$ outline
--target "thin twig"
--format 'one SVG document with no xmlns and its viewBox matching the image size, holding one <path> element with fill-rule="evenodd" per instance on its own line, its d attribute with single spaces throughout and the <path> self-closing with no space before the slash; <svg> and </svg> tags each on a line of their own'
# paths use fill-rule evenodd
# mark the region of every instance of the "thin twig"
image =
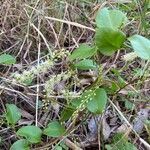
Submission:
<svg viewBox="0 0 150 150">
<path fill-rule="evenodd" d="M 110 104 L 115 108 L 118 113 L 123 119 L 130 128 L 135 134 L 139 139 L 141 143 L 142 143 L 149 149 L 150 149 L 150 145 L 144 140 L 140 137 L 138 133 L 134 130 L 132 126 L 129 122 L 124 116 L 122 113 L 113 102 L 109 99 Z"/>
<path fill-rule="evenodd" d="M 45 44 L 47 47 L 49 51 L 50 55 L 51 56 L 52 56 L 52 52 L 50 47 L 46 39 L 40 30 L 32 23 L 29 24 L 39 33 L 39 34 L 42 38 L 45 43 Z"/>
<path fill-rule="evenodd" d="M 88 27 L 84 25 L 74 22 L 64 20 L 56 18 L 45 16 L 45 19 L 47 19 L 60 22 L 65 23 L 69 25 L 75 26 L 81 28 L 90 30 L 94 32 L 95 32 L 95 29 L 91 28 L 92 27 Z"/>
<path fill-rule="evenodd" d="M 38 108 L 39 94 L 39 74 L 37 74 L 37 86 L 36 93 L 37 91 L 36 98 L 36 116 L 35 125 L 38 126 Z M 41 46 L 39 33 L 38 31 L 38 37 L 39 41 L 38 48 L 38 56 L 37 67 L 39 67 L 40 61 L 40 50 L 41 52 L 40 48 L 41 50 Z M 40 29 L 40 20 L 39 22 L 38 29 Z"/>
</svg>

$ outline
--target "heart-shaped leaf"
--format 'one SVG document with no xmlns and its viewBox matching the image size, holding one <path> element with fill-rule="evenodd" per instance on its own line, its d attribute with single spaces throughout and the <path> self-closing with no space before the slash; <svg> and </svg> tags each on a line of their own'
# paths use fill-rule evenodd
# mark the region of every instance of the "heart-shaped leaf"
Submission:
<svg viewBox="0 0 150 150">
<path fill-rule="evenodd" d="M 96 30 L 95 41 L 96 39 L 96 46 L 97 46 L 99 51 L 103 54 L 109 56 L 110 56 L 116 51 L 119 49 L 120 49 L 124 42 L 126 38 L 125 34 L 123 32 L 116 30 L 114 30 L 110 28 L 106 28 L 102 27 L 104 28 L 100 28 Z"/>
<path fill-rule="evenodd" d="M 50 123 L 49 123 L 47 128 L 44 129 L 43 133 L 48 136 L 53 137 L 58 137 L 62 136 L 65 132 L 65 130 L 64 126 L 59 123 L 60 122 L 55 121 Z"/>
<path fill-rule="evenodd" d="M 23 126 L 25 127 L 21 127 L 17 132 L 17 135 L 20 136 L 25 137 L 27 141 L 29 141 L 31 143 L 37 143 L 41 141 L 42 130 L 38 127 L 36 126 Z"/>
<path fill-rule="evenodd" d="M 83 70 L 96 69 L 97 68 L 96 64 L 93 60 L 89 59 L 85 59 L 80 61 L 74 65 L 77 69 Z"/>
<path fill-rule="evenodd" d="M 129 42 L 130 41 L 133 48 L 136 54 L 141 58 L 146 60 L 150 60 L 150 40 L 142 36 L 138 35 L 134 35 L 128 38 Z"/>
<path fill-rule="evenodd" d="M 20 139 L 22 140 L 19 140 L 14 143 L 13 144 L 10 148 L 10 150 L 30 150 L 29 143 L 24 139 Z"/>
<path fill-rule="evenodd" d="M 17 106 L 13 104 L 6 104 L 6 114 L 5 114 L 7 122 L 8 122 L 8 124 L 14 125 L 18 122 L 17 121 L 21 119 L 21 114 Z"/>
<path fill-rule="evenodd" d="M 86 44 L 82 44 L 78 47 L 80 48 L 75 49 L 71 55 L 70 55 L 69 59 L 72 61 L 76 59 L 82 59 L 87 58 L 93 56 L 96 52 L 96 48 L 94 47 L 90 47 Z"/>
<path fill-rule="evenodd" d="M 0 64 L 11 65 L 11 64 L 15 64 L 16 63 L 16 59 L 12 56 L 8 54 L 4 54 L 0 55 Z"/>
<path fill-rule="evenodd" d="M 106 27 L 114 29 L 118 29 L 122 27 L 121 26 L 125 25 L 126 21 L 127 23 L 127 18 L 125 14 L 119 10 L 109 10 L 108 8 L 104 8 L 100 10 L 99 10 L 97 15 L 96 17 L 96 21 L 97 27 L 101 28 L 102 27 Z"/>
<path fill-rule="evenodd" d="M 101 114 L 105 109 L 107 102 L 107 95 L 106 91 L 102 88 L 98 88 L 98 90 L 97 88 L 94 94 L 88 102 L 87 106 L 88 110 L 96 114 Z"/>
</svg>

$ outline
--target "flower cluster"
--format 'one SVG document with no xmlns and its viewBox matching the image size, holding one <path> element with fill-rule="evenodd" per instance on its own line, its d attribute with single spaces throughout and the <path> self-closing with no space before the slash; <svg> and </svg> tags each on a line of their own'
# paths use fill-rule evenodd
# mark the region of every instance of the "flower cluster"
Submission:
<svg viewBox="0 0 150 150">
<path fill-rule="evenodd" d="M 76 121 L 76 119 L 78 116 L 79 112 L 84 110 L 85 109 L 88 102 L 92 100 L 92 97 L 96 95 L 95 90 L 85 90 L 85 93 L 82 95 L 81 96 L 79 99 L 81 98 L 82 99 L 80 104 L 77 108 L 75 112 L 73 113 L 72 118 L 73 121 Z"/>
<path fill-rule="evenodd" d="M 21 84 L 26 85 L 30 85 L 32 81 L 35 77 L 36 76 L 39 74 L 44 73 L 46 73 L 50 67 L 51 68 L 54 64 L 53 61 L 51 59 L 47 59 L 46 61 L 40 63 L 40 64 L 36 66 L 32 66 L 31 69 L 27 70 L 24 70 L 21 74 L 17 72 L 15 72 L 12 76 L 14 80 Z"/>
<path fill-rule="evenodd" d="M 66 49 L 62 49 L 58 51 L 57 50 L 53 52 L 52 58 L 46 58 L 48 59 L 44 61 L 39 64 L 40 65 L 32 66 L 29 70 L 25 70 L 21 73 L 16 72 L 14 73 L 13 73 L 11 77 L 12 77 L 14 81 L 24 85 L 30 85 L 35 77 L 39 74 L 44 73 L 46 73 L 48 70 L 49 69 L 54 66 L 55 61 L 60 60 L 58 59 L 66 58 L 70 55 L 69 51 L 65 50 Z M 62 75 L 56 75 L 59 82 L 59 77 Z M 65 78 L 65 75 L 64 76 Z"/>
<path fill-rule="evenodd" d="M 66 85 L 61 85 L 61 82 L 65 82 L 66 80 L 70 78 L 72 73 L 69 71 L 65 72 L 63 72 L 59 74 L 50 76 L 50 79 L 47 81 L 46 82 L 44 87 L 44 91 L 46 95 L 46 99 L 44 99 L 42 100 L 43 104 L 43 107 L 46 108 L 47 108 L 47 107 L 51 102 L 51 97 L 52 99 L 55 94 L 56 96 L 56 91 L 59 90 L 60 93 L 64 93 L 65 89 L 64 91 L 64 86 Z M 59 89 L 55 89 L 55 88 L 59 88 Z"/>
</svg>

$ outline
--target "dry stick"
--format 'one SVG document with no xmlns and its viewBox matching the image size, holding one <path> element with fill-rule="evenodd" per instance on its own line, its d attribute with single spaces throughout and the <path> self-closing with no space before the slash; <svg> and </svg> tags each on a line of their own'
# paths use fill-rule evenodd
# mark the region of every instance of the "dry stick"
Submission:
<svg viewBox="0 0 150 150">
<path fill-rule="evenodd" d="M 27 39 L 29 35 L 30 22 L 32 17 L 35 10 L 38 5 L 38 4 L 40 1 L 41 0 L 37 0 L 36 4 L 35 5 L 33 10 L 32 11 L 30 17 L 28 14 L 26 10 L 27 9 L 24 9 L 26 13 L 27 17 L 28 15 L 29 21 L 27 27 L 27 32 L 24 38 L 24 40 L 17 55 L 18 56 L 19 56 Z"/>
<path fill-rule="evenodd" d="M 138 133 L 134 130 L 132 126 L 129 122 L 124 116 L 121 111 L 117 108 L 115 104 L 109 99 L 109 101 L 114 108 L 115 108 L 119 115 L 123 118 L 126 123 L 135 134 L 139 139 L 141 143 L 142 143 L 149 149 L 150 149 L 150 145 L 144 140 L 140 137 Z"/>
<path fill-rule="evenodd" d="M 132 0 L 111 0 L 110 3 L 132 3 Z"/>
<path fill-rule="evenodd" d="M 52 30 L 56 41 L 55 48 L 58 46 L 59 49 L 61 49 L 57 35 L 53 26 L 51 22 L 49 20 L 48 22 Z"/>
<path fill-rule="evenodd" d="M 72 142 L 67 138 L 64 140 L 64 142 L 67 146 L 73 150 L 82 150 L 82 149 Z"/>
<path fill-rule="evenodd" d="M 58 40 L 60 40 L 60 37 L 63 30 L 63 23 L 62 23 L 60 28 L 58 36 Z M 64 21 L 67 11 L 68 7 L 68 3 L 66 3 L 65 9 L 64 12 L 63 19 Z"/>
<path fill-rule="evenodd" d="M 74 22 L 64 20 L 52 17 L 46 16 L 43 17 L 46 19 L 47 19 L 60 22 L 65 23 L 69 25 L 75 26 L 81 28 L 87 29 L 92 31 L 95 32 L 95 29 L 94 29 L 90 27 L 88 27 L 84 25 Z M 25 6 L 29 7 L 32 8 L 32 9 L 37 11 L 39 12 L 41 12 L 36 9 L 28 5 Z M 42 38 L 43 38 L 43 37 L 42 36 Z M 44 40 L 44 42 L 45 42 L 45 41 Z"/>
<path fill-rule="evenodd" d="M 69 25 L 75 26 L 81 28 L 87 29 L 92 31 L 95 32 L 95 29 L 94 29 L 90 27 L 88 27 L 84 25 L 74 22 L 64 20 L 52 17 L 46 16 L 43 17 L 46 19 L 47 19 L 60 22 L 65 23 Z M 25 6 L 32 8 L 34 10 L 38 11 L 40 14 L 41 12 L 34 8 L 28 5 Z M 43 37 L 42 36 L 42 38 L 43 38 Z M 45 42 L 45 41 L 44 40 L 44 42 Z"/>
<path fill-rule="evenodd" d="M 28 102 L 30 101 L 25 100 L 29 98 L 21 92 L 19 91 L 17 91 L 13 89 L 8 88 L 4 86 L 1 86 L 0 84 L 0 89 L 9 91 L 19 94 L 25 98 L 27 98 L 24 100 L 28 103 L 34 108 L 34 106 L 30 103 Z"/>
<path fill-rule="evenodd" d="M 64 20 L 52 17 L 45 16 L 45 18 L 51 20 L 60 22 L 65 23 L 69 25 L 70 25 L 82 28 L 90 30 L 94 32 L 95 32 L 95 29 L 94 29 L 90 27 L 88 27 L 84 25 L 74 22 Z"/>
<path fill-rule="evenodd" d="M 39 29 L 32 23 L 29 24 L 39 33 L 39 34 L 42 38 L 45 43 L 45 44 L 47 47 L 49 51 L 50 55 L 51 56 L 52 56 L 52 52 L 46 39 Z"/>
<path fill-rule="evenodd" d="M 35 121 L 35 125 L 38 126 L 38 108 L 39 94 L 39 72 L 37 75 L 37 86 L 36 93 L 37 91 L 36 96 L 36 116 L 35 119 L 36 117 Z M 40 62 L 40 50 L 41 52 L 40 47 L 41 49 L 40 36 L 38 31 L 38 37 L 39 41 L 38 48 L 38 55 L 37 68 L 39 66 Z M 39 21 L 38 28 L 39 30 L 40 27 L 40 23 Z"/>
<path fill-rule="evenodd" d="M 72 129 L 69 134 L 68 134 L 59 138 L 58 138 L 50 143 L 49 143 L 41 147 L 35 148 L 33 150 L 41 150 L 42 149 L 42 150 L 47 150 L 48 147 L 52 146 L 54 144 L 59 140 L 59 142 L 57 143 L 58 146 L 63 141 L 65 142 L 66 139 L 67 139 L 68 136 L 69 136 L 69 134 L 73 133 L 79 126 L 77 126 L 76 128 Z M 77 149 L 74 150 L 83 150 L 79 147 L 77 145 L 76 146 Z M 51 149 L 54 150 L 55 149 L 55 147 Z M 70 141 L 70 140 L 69 140 Z M 69 143 L 68 143 L 69 144 Z M 68 145 L 69 146 L 69 145 Z M 70 146 L 71 146 L 71 145 Z"/>
</svg>

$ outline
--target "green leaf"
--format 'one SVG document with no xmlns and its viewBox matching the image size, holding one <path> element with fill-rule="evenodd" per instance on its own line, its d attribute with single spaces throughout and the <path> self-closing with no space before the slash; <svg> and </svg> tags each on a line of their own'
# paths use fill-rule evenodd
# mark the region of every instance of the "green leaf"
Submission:
<svg viewBox="0 0 150 150">
<path fill-rule="evenodd" d="M 113 138 L 113 144 L 111 144 L 112 148 L 112 150 L 122 150 L 120 149 L 127 150 L 137 150 L 137 149 L 132 143 L 128 142 L 128 141 L 127 137 L 123 134 L 121 133 L 116 134 Z"/>
<path fill-rule="evenodd" d="M 141 58 L 146 60 L 150 60 L 150 40 L 142 36 L 138 35 L 134 35 L 128 38 L 129 42 L 130 41 L 133 48 L 136 54 Z"/>
<path fill-rule="evenodd" d="M 112 150 L 112 149 L 111 145 L 106 144 L 105 146 L 106 150 Z"/>
<path fill-rule="evenodd" d="M 88 102 L 87 106 L 88 110 L 96 114 L 100 114 L 103 113 L 103 112 L 105 109 L 107 102 L 107 95 L 106 91 L 102 88 L 98 88 L 98 90 L 97 88 L 94 94 L 92 98 L 91 96 L 91 98 Z"/>
<path fill-rule="evenodd" d="M 24 139 L 20 139 L 22 140 L 19 140 L 14 143 L 13 144 L 10 148 L 10 150 L 30 150 L 29 143 Z"/>
<path fill-rule="evenodd" d="M 80 48 L 75 49 L 71 55 L 70 55 L 69 59 L 72 61 L 76 59 L 82 59 L 87 58 L 92 56 L 96 53 L 97 49 L 94 47 L 90 47 L 86 44 L 82 44 L 78 47 Z"/>
<path fill-rule="evenodd" d="M 65 107 L 61 113 L 61 122 L 63 122 L 69 119 L 72 115 L 75 110 L 67 107 L 66 108 Z"/>
<path fill-rule="evenodd" d="M 64 149 L 60 146 L 56 146 L 54 150 L 62 150 Z"/>
<path fill-rule="evenodd" d="M 81 96 L 81 97 L 73 99 L 71 102 L 72 106 L 76 108 L 79 106 L 80 106 L 83 96 Z"/>
<path fill-rule="evenodd" d="M 11 64 L 15 64 L 16 63 L 16 59 L 12 56 L 8 54 L 4 54 L 0 55 L 0 64 L 11 65 Z"/>
<path fill-rule="evenodd" d="M 21 119 L 21 114 L 17 106 L 13 104 L 6 104 L 6 114 L 5 114 L 7 122 L 8 122 L 8 124 L 14 125 L 18 122 L 17 121 Z"/>
<path fill-rule="evenodd" d="M 128 20 L 125 14 L 119 10 L 108 10 L 108 8 L 104 8 L 100 10 L 99 10 L 97 15 L 96 17 L 96 21 L 97 27 L 101 28 L 102 27 L 106 27 L 114 29 L 118 29 L 122 27 L 121 26 L 125 25 L 125 24 L 127 21 Z"/>
<path fill-rule="evenodd" d="M 126 38 L 125 34 L 123 32 L 111 29 L 112 28 L 106 28 L 102 27 L 104 28 L 100 28 L 96 30 L 95 41 L 96 39 L 96 46 L 97 46 L 99 51 L 104 55 L 110 56 L 114 53 L 119 49 L 120 49 L 124 42 Z"/>
<path fill-rule="evenodd" d="M 58 137 L 62 136 L 65 132 L 65 130 L 64 126 L 59 123 L 60 122 L 55 121 L 50 123 L 49 123 L 47 128 L 44 129 L 43 133 L 48 136 L 53 137 Z"/>
<path fill-rule="evenodd" d="M 96 63 L 92 60 L 90 59 L 85 59 L 80 61 L 74 65 L 77 69 L 83 70 L 96 69 L 97 67 Z"/>
<path fill-rule="evenodd" d="M 77 109 L 80 105 L 81 103 L 85 103 L 84 105 L 88 105 L 86 103 L 85 102 L 90 100 L 91 96 L 92 98 L 94 94 L 94 90 L 90 90 L 92 89 L 88 90 L 85 90 L 83 94 L 82 93 L 81 97 L 74 99 L 71 101 L 72 106 L 76 108 Z"/>
<path fill-rule="evenodd" d="M 133 110 L 135 106 L 134 104 L 127 100 L 125 100 L 125 107 L 130 110 Z"/>
<path fill-rule="evenodd" d="M 27 138 L 25 139 L 27 140 L 31 143 L 37 143 L 41 141 L 42 130 L 38 127 L 36 126 L 23 126 L 25 127 L 21 127 L 17 132 L 17 135 L 20 136 Z"/>
</svg>

